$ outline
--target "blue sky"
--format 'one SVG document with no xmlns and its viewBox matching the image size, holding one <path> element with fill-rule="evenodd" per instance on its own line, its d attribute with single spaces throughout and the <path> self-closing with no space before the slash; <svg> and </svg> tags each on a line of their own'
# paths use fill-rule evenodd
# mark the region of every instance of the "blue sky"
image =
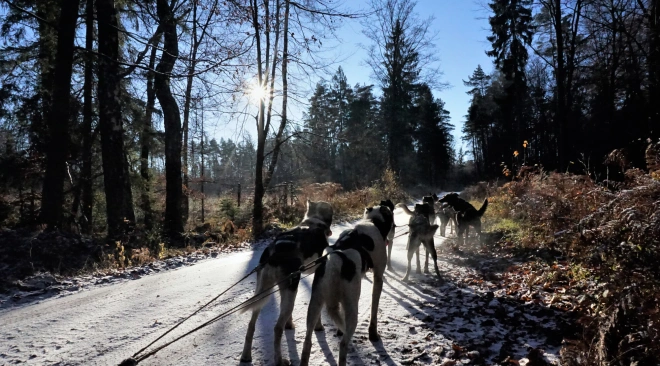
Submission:
<svg viewBox="0 0 660 366">
<path fill-rule="evenodd" d="M 440 91 L 434 91 L 434 95 L 440 98 L 446 103 L 445 108 L 450 112 L 451 122 L 455 127 L 454 134 L 457 150 L 461 145 L 461 131 L 464 119 L 469 103 L 469 96 L 465 93 L 468 89 L 462 84 L 480 63 L 485 72 L 492 71 L 492 60 L 484 53 L 490 46 L 486 38 L 489 34 L 488 13 L 480 0 L 418 0 L 415 10 L 421 18 L 432 16 L 435 18 L 431 27 L 432 33 L 437 33 L 435 51 L 440 61 L 440 70 L 444 73 L 441 77 L 442 81 L 450 84 L 450 88 Z M 369 44 L 369 40 L 362 34 L 362 27 L 357 20 L 345 21 L 343 26 L 339 31 L 340 43 L 331 51 L 341 59 L 332 69 L 336 70 L 338 66 L 342 66 L 350 85 L 360 84 L 378 84 L 375 80 L 370 79 L 372 69 L 365 64 L 366 54 L 359 44 Z M 236 138 L 236 130 L 227 124 L 218 130 L 227 129 L 221 133 L 216 136 Z M 254 136 L 256 131 L 250 122 L 244 128 Z M 356 2 L 345 2 L 353 8 L 365 7 Z M 300 118 L 301 114 L 294 110 L 292 118 Z"/>
</svg>

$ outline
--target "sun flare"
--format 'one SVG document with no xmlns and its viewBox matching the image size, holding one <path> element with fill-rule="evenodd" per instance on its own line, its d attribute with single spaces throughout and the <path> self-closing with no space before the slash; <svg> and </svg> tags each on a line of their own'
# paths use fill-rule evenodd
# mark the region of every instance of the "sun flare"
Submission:
<svg viewBox="0 0 660 366">
<path fill-rule="evenodd" d="M 250 100 L 251 100 L 256 103 L 261 101 L 265 99 L 267 95 L 267 91 L 265 87 L 262 86 L 257 82 L 256 81 L 252 83 L 248 89 L 248 93 Z"/>
</svg>

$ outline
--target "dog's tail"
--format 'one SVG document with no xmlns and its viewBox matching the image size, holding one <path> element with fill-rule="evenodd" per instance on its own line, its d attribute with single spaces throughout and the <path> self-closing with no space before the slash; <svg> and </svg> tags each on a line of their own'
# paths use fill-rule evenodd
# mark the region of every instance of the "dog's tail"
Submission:
<svg viewBox="0 0 660 366">
<path fill-rule="evenodd" d="M 413 215 L 413 211 L 412 213 L 409 208 L 403 203 L 399 203 L 394 207 L 397 208 L 402 208 L 405 212 L 406 214 L 410 216 Z"/>
<path fill-rule="evenodd" d="M 478 211 L 479 217 L 483 216 L 488 206 L 488 200 L 487 197 L 484 201 L 484 202 L 481 207 Z"/>
<path fill-rule="evenodd" d="M 253 302 L 249 305 L 241 309 L 239 313 L 243 313 L 249 311 L 254 311 L 261 310 L 267 303 L 271 296 L 267 295 L 268 291 L 264 291 L 264 289 L 269 289 L 274 283 L 266 283 L 266 279 L 267 275 L 265 270 L 269 270 L 266 268 L 262 268 L 257 271 L 257 284 L 255 292 L 255 298 L 258 298 L 259 300 Z"/>
</svg>

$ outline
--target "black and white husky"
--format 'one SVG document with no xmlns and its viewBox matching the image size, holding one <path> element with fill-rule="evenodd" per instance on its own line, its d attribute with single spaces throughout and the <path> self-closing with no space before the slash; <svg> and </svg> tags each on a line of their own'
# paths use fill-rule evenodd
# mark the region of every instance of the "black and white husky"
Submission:
<svg viewBox="0 0 660 366">
<path fill-rule="evenodd" d="M 414 254 L 416 254 L 417 273 L 421 273 L 421 267 L 419 257 L 419 247 L 423 244 L 426 251 L 425 268 L 423 273 L 428 273 L 429 254 L 434 262 L 434 269 L 439 279 L 441 279 L 437 263 L 437 255 L 434 244 L 434 236 L 435 232 L 438 228 L 437 224 L 430 225 L 428 214 L 428 209 L 429 205 L 425 204 L 416 204 L 412 213 L 405 204 L 400 203 L 395 206 L 401 208 L 410 216 L 409 221 L 409 235 L 406 249 L 407 251 L 407 259 L 408 263 L 406 273 L 402 280 L 407 282 L 411 269 L 411 261 Z"/>
<path fill-rule="evenodd" d="M 387 251 L 387 269 L 392 271 L 391 260 L 391 256 L 393 245 L 393 241 L 395 233 L 395 226 L 393 221 L 390 231 L 387 235 L 386 239 Z M 384 206 L 389 208 L 392 213 L 395 208 L 393 202 L 389 199 L 385 200 L 381 200 L 380 206 Z"/>
<path fill-rule="evenodd" d="M 311 349 L 311 338 L 313 330 L 320 321 L 321 310 L 325 304 L 329 314 L 342 334 L 338 365 L 345 365 L 348 348 L 358 322 L 358 306 L 361 289 L 361 278 L 368 269 L 373 269 L 374 274 L 370 323 L 369 328 L 369 338 L 374 341 L 380 339 L 377 330 L 377 317 L 379 301 L 383 284 L 383 275 L 386 265 L 386 241 L 393 225 L 393 213 L 386 205 L 366 208 L 362 219 L 354 228 L 343 232 L 335 244 L 327 248 L 325 261 L 316 269 L 307 316 L 307 330 L 301 358 L 301 366 L 308 365 Z"/>
<path fill-rule="evenodd" d="M 260 294 L 269 289 L 292 273 L 296 272 L 300 266 L 311 262 L 319 258 L 328 246 L 327 237 L 331 235 L 330 228 L 333 216 L 333 210 L 330 204 L 326 202 L 312 202 L 307 200 L 307 210 L 302 222 L 294 228 L 277 235 L 273 242 L 265 249 L 259 261 L 259 268 L 257 272 L 257 281 L 255 294 Z M 284 328 L 293 329 L 292 313 L 300 279 L 300 273 L 287 281 L 278 285 L 281 294 L 280 313 L 274 329 L 274 346 L 275 364 L 282 365 L 281 340 Z M 250 362 L 252 358 L 251 350 L 256 321 L 262 308 L 267 302 L 269 297 L 267 296 L 247 308 L 252 310 L 252 316 L 249 323 L 241 358 L 241 362 Z"/>
</svg>

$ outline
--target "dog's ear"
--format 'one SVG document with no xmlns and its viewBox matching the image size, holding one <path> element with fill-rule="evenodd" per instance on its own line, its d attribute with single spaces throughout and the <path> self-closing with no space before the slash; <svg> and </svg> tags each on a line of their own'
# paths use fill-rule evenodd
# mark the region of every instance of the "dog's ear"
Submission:
<svg viewBox="0 0 660 366">
<path fill-rule="evenodd" d="M 373 208 L 374 207 L 367 207 L 366 210 L 366 212 L 372 212 Z"/>
</svg>

